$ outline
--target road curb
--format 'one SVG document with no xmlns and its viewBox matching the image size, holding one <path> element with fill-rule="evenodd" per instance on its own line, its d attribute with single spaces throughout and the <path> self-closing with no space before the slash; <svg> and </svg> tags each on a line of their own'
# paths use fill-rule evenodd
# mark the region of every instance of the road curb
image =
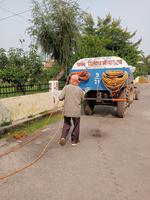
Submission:
<svg viewBox="0 0 150 200">
<path fill-rule="evenodd" d="M 62 107 L 56 110 L 52 110 L 42 113 L 30 118 L 23 119 L 13 123 L 13 124 L 7 126 L 1 127 L 0 128 L 0 135 L 3 135 L 7 132 L 16 128 L 21 127 L 26 124 L 26 123 L 31 122 L 44 117 L 50 115 L 52 113 L 56 114 L 61 112 L 62 111 Z"/>
</svg>

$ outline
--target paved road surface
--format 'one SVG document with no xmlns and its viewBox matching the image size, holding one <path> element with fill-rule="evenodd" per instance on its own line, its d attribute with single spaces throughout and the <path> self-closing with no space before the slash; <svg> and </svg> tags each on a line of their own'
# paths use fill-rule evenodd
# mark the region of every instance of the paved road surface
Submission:
<svg viewBox="0 0 150 200">
<path fill-rule="evenodd" d="M 115 116 L 115 112 L 109 107 L 102 108 L 96 107 L 94 116 L 82 116 L 81 123 L 81 144 L 73 148 L 68 140 L 66 146 L 62 147 L 57 144 L 59 136 L 57 136 L 48 150 L 47 153 L 37 164 L 21 173 L 4 181 L 0 182 L 0 200 L 149 200 L 150 198 L 150 84 L 141 85 L 141 96 L 139 101 L 135 101 L 128 110 L 124 119 L 120 119 Z M 0 169 L 1 175 L 11 169 L 22 165 L 34 159 L 45 143 L 48 135 L 53 134 L 58 125 L 59 124 L 51 125 L 47 131 L 46 129 L 42 139 L 38 139 L 31 145 L 26 146 L 21 150 L 6 157 L 0 159 Z"/>
</svg>

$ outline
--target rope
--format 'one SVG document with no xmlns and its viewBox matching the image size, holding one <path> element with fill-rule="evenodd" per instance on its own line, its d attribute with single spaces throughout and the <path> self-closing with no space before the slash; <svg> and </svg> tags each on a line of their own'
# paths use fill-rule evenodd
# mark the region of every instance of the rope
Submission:
<svg viewBox="0 0 150 200">
<path fill-rule="evenodd" d="M 31 162 L 27 164 L 22 167 L 18 168 L 15 170 L 11 172 L 8 172 L 10 173 L 3 175 L 5 176 L 0 176 L 0 180 L 3 180 L 16 174 L 32 166 L 40 160 L 45 154 L 47 149 L 53 140 L 56 136 L 58 132 L 59 128 L 60 130 L 60 124 L 62 123 L 59 123 L 59 125 L 56 131 L 53 136 L 49 138 L 47 143 L 39 154 L 36 159 L 35 159 Z"/>
<path fill-rule="evenodd" d="M 32 166 L 36 163 L 43 157 L 46 152 L 47 149 L 53 140 L 56 136 L 58 132 L 59 128 L 60 130 L 60 124 L 62 123 L 59 123 L 59 125 L 53 136 L 49 138 L 47 143 L 39 154 L 36 159 L 35 159 L 31 162 L 27 164 L 22 167 L 16 169 L 16 170 L 9 172 L 9 173 L 2 176 L 0 176 L 0 180 L 3 180 L 12 176 Z M 21 148 L 27 144 L 31 142 L 37 138 L 41 135 L 43 134 L 40 134 L 36 136 L 30 140 L 26 142 L 22 145 L 19 147 L 18 147 L 11 149 L 8 151 L 4 153 L 0 154 L 0 157 L 7 155 L 10 153 L 15 151 Z M 61 117 L 62 119 L 63 113 L 62 111 Z M 51 114 L 49 118 L 48 119 L 53 115 Z M 66 83 L 65 86 L 67 83 L 66 81 Z"/>
<path fill-rule="evenodd" d="M 27 164 L 22 167 L 18 168 L 15 170 L 3 176 L 0 176 L 0 180 L 3 180 L 16 174 L 30 167 L 40 160 L 44 155 L 48 147 L 51 143 L 52 141 L 55 137 L 60 127 L 60 125 L 59 125 L 56 131 L 53 136 L 49 138 L 47 143 L 39 154 L 36 159 L 31 162 Z M 21 146 L 17 146 L 14 148 L 12 148 L 5 152 L 0 154 L 0 158 L 1 157 L 8 155 L 8 154 L 16 151 L 21 148 L 30 143 L 42 135 L 44 134 L 42 132 L 39 134 L 27 141 L 23 144 Z M 47 122 L 50 118 L 54 112 L 55 112 L 57 111 L 53 111 L 50 115 L 48 119 L 46 120 L 45 124 L 46 126 Z M 59 101 L 58 101 L 56 105 L 56 109 L 57 108 Z M 61 118 L 62 118 L 63 113 L 62 111 Z"/>
<path fill-rule="evenodd" d="M 120 70 L 116 71 L 110 71 L 104 72 L 102 76 L 102 80 L 106 88 L 113 94 L 117 93 L 125 84 L 128 78 L 128 73 L 126 72 L 121 71 L 123 70 Z"/>
<path fill-rule="evenodd" d="M 91 74 L 86 70 L 87 71 L 73 72 L 72 71 L 71 75 L 76 74 L 74 75 L 78 75 L 80 80 L 83 81 L 87 81 L 91 76 Z"/>
<path fill-rule="evenodd" d="M 26 141 L 21 145 L 18 145 L 14 147 L 9 149 L 9 150 L 2 153 L 0 153 L 0 157 L 3 157 L 7 155 L 20 149 L 26 145 L 30 143 L 38 138 L 42 135 L 43 135 L 43 132 L 41 132 L 37 135 L 36 135 L 30 139 Z M 48 121 L 56 111 L 56 110 L 52 112 L 51 112 L 47 120 L 46 121 L 44 127 L 46 125 Z"/>
</svg>

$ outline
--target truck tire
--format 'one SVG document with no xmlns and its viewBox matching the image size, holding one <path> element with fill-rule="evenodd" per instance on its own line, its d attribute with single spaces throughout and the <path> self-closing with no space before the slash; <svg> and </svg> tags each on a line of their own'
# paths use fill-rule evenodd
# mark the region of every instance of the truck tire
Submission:
<svg viewBox="0 0 150 200">
<path fill-rule="evenodd" d="M 139 100 L 139 92 L 136 88 L 135 90 L 134 97 L 135 100 Z"/>
<path fill-rule="evenodd" d="M 87 115 L 92 115 L 94 112 L 94 105 L 89 105 L 87 101 L 84 101 L 83 105 L 84 109 L 84 113 Z"/>
<path fill-rule="evenodd" d="M 118 117 L 123 118 L 124 118 L 125 114 L 126 106 L 126 102 L 117 102 L 117 113 Z M 120 94 L 119 97 L 120 98 L 126 98 L 126 93 L 125 89 L 123 89 Z"/>
<path fill-rule="evenodd" d="M 128 98 L 128 107 L 132 104 L 135 98 L 135 91 L 133 87 L 131 87 L 129 91 Z"/>
</svg>

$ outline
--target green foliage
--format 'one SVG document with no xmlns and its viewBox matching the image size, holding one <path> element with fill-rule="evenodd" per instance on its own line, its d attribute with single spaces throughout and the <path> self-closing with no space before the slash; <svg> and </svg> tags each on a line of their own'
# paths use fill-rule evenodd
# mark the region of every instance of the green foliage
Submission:
<svg viewBox="0 0 150 200">
<path fill-rule="evenodd" d="M 12 124 L 12 121 L 8 121 L 10 122 L 3 122 L 0 126 L 1 127 L 8 126 Z"/>
<path fill-rule="evenodd" d="M 51 55 L 58 63 L 64 67 L 67 67 L 69 60 L 70 57 L 75 48 L 76 44 L 76 40 L 78 36 L 79 32 L 80 20 L 80 11 L 78 3 L 76 1 L 68 0 L 44 0 L 40 3 L 37 2 L 39 1 L 34 1 L 33 6 L 33 17 L 32 24 L 33 24 L 29 29 L 29 34 L 35 37 L 38 45 L 40 45 L 40 46 L 45 53 Z"/>
<path fill-rule="evenodd" d="M 72 64 L 78 59 L 85 57 L 89 57 L 110 56 L 118 56 L 126 60 L 126 62 L 130 65 L 137 66 L 137 64 L 140 60 L 141 58 L 140 57 L 141 53 L 138 49 L 138 47 L 141 41 L 141 39 L 134 43 L 130 40 L 135 36 L 136 32 L 132 33 L 127 30 L 128 29 L 123 29 L 120 24 L 121 23 L 120 19 L 113 19 L 111 15 L 109 13 L 104 19 L 98 18 L 97 24 L 96 28 L 93 22 L 92 17 L 90 14 L 85 13 L 83 31 L 82 29 L 83 35 L 82 33 L 79 41 L 78 39 L 78 48 L 72 58 Z"/>
<path fill-rule="evenodd" d="M 83 34 L 88 35 L 94 35 L 95 33 L 94 22 L 93 18 L 91 14 L 85 12 L 83 16 L 83 23 L 82 27 L 83 31 Z"/>
<path fill-rule="evenodd" d="M 148 67 L 145 65 L 138 64 L 136 67 L 136 70 L 134 74 L 134 77 L 145 75 L 149 74 L 148 73 Z"/>
<path fill-rule="evenodd" d="M 112 19 L 112 17 L 109 13 L 104 19 L 98 19 L 97 31 L 96 31 L 98 36 L 101 38 L 106 39 L 109 41 L 106 46 L 106 49 L 110 51 L 116 52 L 117 55 L 124 59 L 131 65 L 136 65 L 136 64 L 139 60 L 139 56 L 140 52 L 138 50 L 138 45 L 140 44 L 141 40 L 141 38 L 138 42 L 134 43 L 131 40 L 136 33 L 137 32 L 132 33 L 127 30 L 128 29 L 123 29 L 120 24 L 120 19 Z"/>
<path fill-rule="evenodd" d="M 60 72 L 61 68 L 59 65 L 54 65 L 49 71 L 49 80 L 50 80 L 56 77 L 59 72 Z"/>
<path fill-rule="evenodd" d="M 33 0 L 33 18 L 31 27 L 28 30 L 29 34 L 34 37 L 36 41 L 36 45 L 41 47 L 43 52 L 48 56 L 54 58 L 59 63 L 48 70 L 42 68 L 42 62 L 36 51 L 32 48 L 27 54 L 21 49 L 11 49 L 6 53 L 4 49 L 0 49 L 0 77 L 3 81 L 20 85 L 27 83 L 46 83 L 55 77 L 61 71 L 67 74 L 69 65 L 71 67 L 76 60 L 86 57 L 114 56 L 118 56 L 126 60 L 127 63 L 137 67 L 137 74 L 143 74 L 150 73 L 150 69 L 149 58 L 144 61 L 141 56 L 142 52 L 138 50 L 141 39 L 134 43 L 131 41 L 136 34 L 136 32 L 132 33 L 126 29 L 122 28 L 120 19 L 113 19 L 109 13 L 105 18 L 98 17 L 97 24 L 96 26 L 91 14 L 81 11 L 76 0 L 43 0 L 41 1 Z M 64 80 L 66 76 L 62 72 L 62 80 Z M 140 63 L 141 60 L 144 63 Z"/>
<path fill-rule="evenodd" d="M 140 56 L 140 61 L 137 65 L 136 68 L 135 77 L 142 75 L 145 75 L 150 74 L 150 56 L 149 54 L 146 58 L 143 54 Z"/>
<path fill-rule="evenodd" d="M 60 121 L 61 120 L 61 116 L 59 113 L 52 116 L 53 117 L 46 116 L 39 119 L 37 119 L 34 121 L 28 122 L 28 123 L 23 125 L 23 126 L 19 128 L 20 127 L 10 130 L 10 132 L 3 135 L 0 135 L 0 139 L 5 138 L 11 138 L 15 136 L 16 134 L 18 135 L 23 133 L 27 134 L 31 134 L 38 130 L 42 128 L 45 128 L 43 127 Z"/>
<path fill-rule="evenodd" d="M 43 69 L 42 71 L 41 78 L 41 82 L 44 83 L 48 83 L 48 81 L 54 79 L 60 71 L 61 70 L 61 66 L 56 64 L 54 65 L 49 69 Z"/>
<path fill-rule="evenodd" d="M 108 43 L 107 39 L 102 40 L 101 38 L 96 35 L 84 35 L 81 39 L 79 44 L 78 42 L 78 49 L 75 54 L 74 56 L 73 54 L 72 62 L 76 62 L 75 61 L 81 58 L 88 57 L 94 57 L 107 56 L 111 56 L 116 55 L 116 53 L 112 51 L 107 50 L 106 47 L 107 43 Z"/>
<path fill-rule="evenodd" d="M 0 69 L 6 68 L 4 67 L 8 64 L 8 60 L 5 49 L 1 48 L 0 49 Z"/>
<path fill-rule="evenodd" d="M 11 48 L 7 53 L 7 57 L 6 54 L 3 56 L 7 62 L 5 62 L 5 65 L 1 65 L 0 70 L 0 79 L 4 82 L 16 84 L 21 87 L 23 85 L 26 83 L 31 83 L 31 84 L 39 81 L 40 74 L 42 69 L 42 63 L 40 58 L 37 54 L 35 50 L 31 49 L 30 50 L 28 53 L 26 53 L 21 49 L 15 49 Z"/>
<path fill-rule="evenodd" d="M 126 29 L 122 28 L 120 19 L 113 19 L 109 13 L 105 18 L 98 17 L 97 25 L 95 25 L 92 15 L 86 12 L 81 12 L 78 3 L 74 0 L 42 0 L 42 2 L 34 1 L 33 6 L 33 16 L 32 25 L 29 29 L 29 33 L 36 38 L 37 43 L 47 55 L 49 55 L 57 60 L 58 64 L 64 68 L 65 68 L 66 72 L 68 71 L 67 67 L 70 66 L 77 60 L 84 57 L 114 56 L 118 56 L 126 60 L 129 65 L 137 66 L 137 63 L 141 60 L 140 56 L 142 52 L 138 50 L 141 39 L 134 43 L 132 41 L 133 37 L 136 35 L 136 31 L 132 33 Z M 48 70 L 48 74 L 50 73 Z"/>
</svg>

